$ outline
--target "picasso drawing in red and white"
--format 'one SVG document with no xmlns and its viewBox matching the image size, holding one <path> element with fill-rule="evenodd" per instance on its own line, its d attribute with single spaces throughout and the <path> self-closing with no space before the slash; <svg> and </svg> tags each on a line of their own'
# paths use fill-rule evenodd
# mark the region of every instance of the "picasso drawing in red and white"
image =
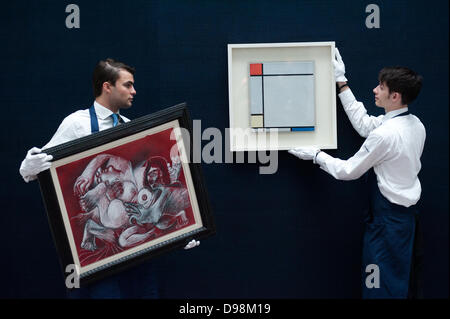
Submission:
<svg viewBox="0 0 450 319">
<path fill-rule="evenodd" d="M 56 169 L 81 266 L 85 266 L 155 239 L 195 223 L 184 173 L 175 140 L 170 139 L 171 129 L 165 130 L 108 150 L 61 166 Z"/>
</svg>

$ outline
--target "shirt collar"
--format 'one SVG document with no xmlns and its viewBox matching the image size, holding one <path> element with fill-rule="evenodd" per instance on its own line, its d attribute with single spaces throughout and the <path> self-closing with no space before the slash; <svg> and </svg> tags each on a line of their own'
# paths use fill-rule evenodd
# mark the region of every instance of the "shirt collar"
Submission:
<svg viewBox="0 0 450 319">
<path fill-rule="evenodd" d="M 94 101 L 94 107 L 98 118 L 103 119 L 110 117 L 113 112 L 96 101 Z M 120 112 L 116 113 L 119 114 L 119 113 Z"/>
<path fill-rule="evenodd" d="M 386 113 L 382 121 L 383 121 L 383 123 L 388 120 L 398 115 L 408 111 L 408 107 L 403 107 L 405 108 L 402 108 L 388 112 L 389 113 Z"/>
</svg>

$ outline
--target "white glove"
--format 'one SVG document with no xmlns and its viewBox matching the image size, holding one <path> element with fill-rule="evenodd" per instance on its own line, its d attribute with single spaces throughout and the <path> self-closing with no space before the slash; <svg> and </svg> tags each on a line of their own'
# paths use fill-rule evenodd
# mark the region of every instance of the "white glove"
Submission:
<svg viewBox="0 0 450 319">
<path fill-rule="evenodd" d="M 303 160 L 313 160 L 314 164 L 317 154 L 322 151 L 318 148 L 313 147 L 310 147 L 306 148 L 297 148 L 289 150 L 288 152 L 293 155 Z"/>
<path fill-rule="evenodd" d="M 333 59 L 334 68 L 335 76 L 335 81 L 338 82 L 346 82 L 347 80 L 347 78 L 345 76 L 345 66 L 341 56 L 338 49 L 336 47 L 335 50 L 335 59 Z"/>
<path fill-rule="evenodd" d="M 184 247 L 185 250 L 193 248 L 200 245 L 200 241 L 192 240 Z"/>
<path fill-rule="evenodd" d="M 50 161 L 54 158 L 50 155 L 45 154 L 47 153 L 42 153 L 41 149 L 37 148 L 38 147 L 34 147 L 28 151 L 26 157 L 22 162 L 19 171 L 25 182 L 28 182 L 36 179 L 37 177 L 36 175 L 45 170 L 51 168 L 51 163 Z"/>
</svg>

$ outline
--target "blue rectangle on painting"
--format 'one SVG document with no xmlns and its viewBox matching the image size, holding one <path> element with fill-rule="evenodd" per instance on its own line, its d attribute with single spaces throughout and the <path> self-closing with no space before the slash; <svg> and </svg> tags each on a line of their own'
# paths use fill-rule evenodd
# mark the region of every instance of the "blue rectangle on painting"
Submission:
<svg viewBox="0 0 450 319">
<path fill-rule="evenodd" d="M 297 128 L 292 128 L 292 131 L 313 131 L 316 129 L 313 127 L 295 127 Z"/>
</svg>

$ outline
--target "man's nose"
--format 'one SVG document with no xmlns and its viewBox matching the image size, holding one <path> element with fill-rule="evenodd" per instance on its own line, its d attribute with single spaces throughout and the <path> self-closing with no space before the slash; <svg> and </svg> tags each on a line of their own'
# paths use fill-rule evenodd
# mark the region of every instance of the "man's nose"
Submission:
<svg viewBox="0 0 450 319">
<path fill-rule="evenodd" d="M 373 93 L 376 94 L 378 86 L 373 89 Z"/>
<path fill-rule="evenodd" d="M 137 92 L 136 91 L 133 85 L 131 92 L 132 95 L 136 95 Z"/>
</svg>

